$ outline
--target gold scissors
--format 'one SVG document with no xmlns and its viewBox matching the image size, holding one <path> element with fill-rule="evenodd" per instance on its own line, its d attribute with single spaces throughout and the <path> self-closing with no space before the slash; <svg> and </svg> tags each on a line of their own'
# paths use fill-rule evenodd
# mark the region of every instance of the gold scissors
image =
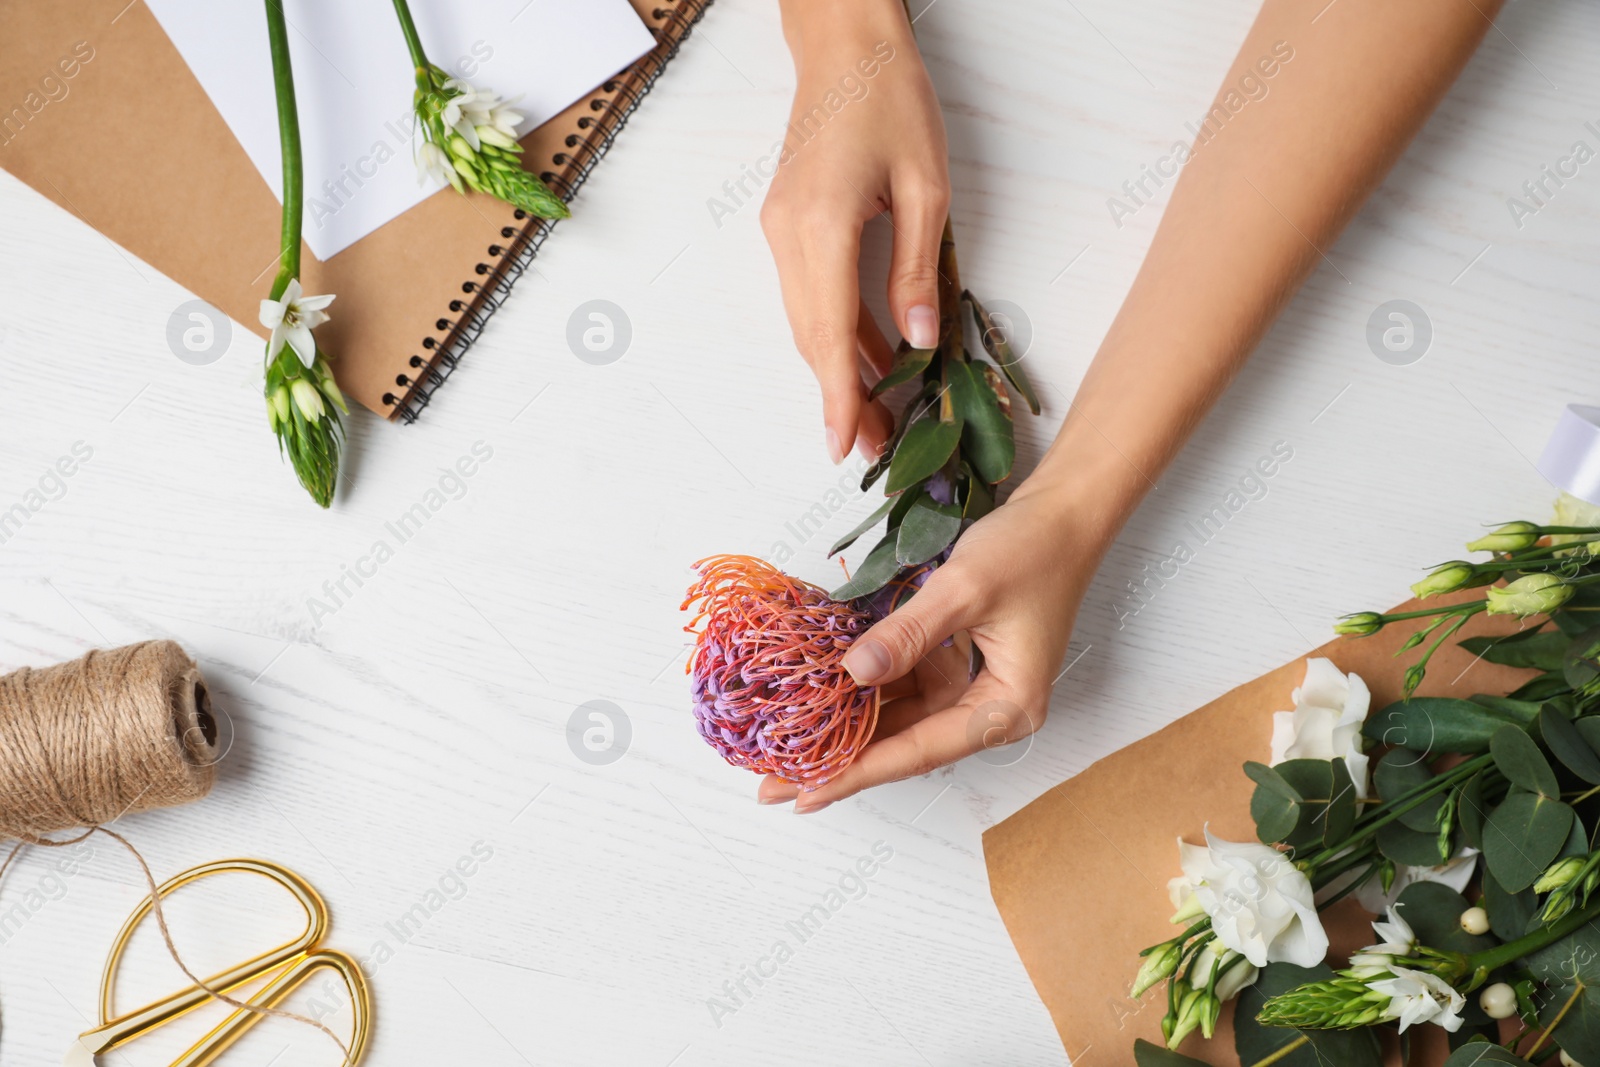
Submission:
<svg viewBox="0 0 1600 1067">
<path fill-rule="evenodd" d="M 353 1067 L 360 1062 L 370 1035 L 371 993 L 357 962 L 343 952 L 318 946 L 330 923 L 327 907 L 315 889 L 299 875 L 275 863 L 249 859 L 231 859 L 205 864 L 176 875 L 156 890 L 162 899 L 183 886 L 218 873 L 237 871 L 261 875 L 285 887 L 307 913 L 307 927 L 299 937 L 208 978 L 205 984 L 224 993 L 270 975 L 272 979 L 247 1002 L 255 1008 L 276 1007 L 319 969 L 332 969 L 342 977 L 350 995 L 353 1014 L 353 1031 L 344 1065 Z M 95 1067 L 95 1056 L 134 1039 L 212 1001 L 212 995 L 196 984 L 136 1010 L 118 1015 L 114 1007 L 115 980 L 122 958 L 136 927 L 152 911 L 153 899 L 147 896 L 125 922 L 109 953 L 102 976 L 98 1026 L 82 1034 L 66 1053 L 64 1067 Z M 188 1049 L 170 1067 L 208 1067 L 265 1015 L 238 1008 Z"/>
</svg>

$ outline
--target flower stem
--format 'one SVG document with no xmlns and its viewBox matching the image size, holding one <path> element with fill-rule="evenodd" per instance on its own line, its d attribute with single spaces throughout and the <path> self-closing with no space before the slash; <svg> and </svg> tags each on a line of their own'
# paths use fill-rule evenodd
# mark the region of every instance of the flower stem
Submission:
<svg viewBox="0 0 1600 1067">
<path fill-rule="evenodd" d="M 1586 989 L 1581 980 L 1576 983 L 1574 990 L 1550 1024 L 1543 1029 L 1534 1043 L 1522 1057 L 1533 1063 L 1534 1055 L 1559 1025 Z"/>
<path fill-rule="evenodd" d="M 1385 624 L 1392 622 L 1423 617 L 1461 612 L 1465 608 L 1480 608 L 1487 605 L 1487 599 L 1474 601 L 1464 602 L 1432 609 L 1425 609 L 1408 612 L 1385 614 L 1381 617 Z"/>
<path fill-rule="evenodd" d="M 1357 843 L 1363 841 L 1384 825 L 1394 821 L 1433 795 L 1456 785 L 1492 762 L 1493 755 L 1486 753 L 1464 762 L 1399 797 L 1366 819 L 1349 838 L 1324 850 L 1306 862 L 1307 867 L 1315 869 Z"/>
<path fill-rule="evenodd" d="M 1470 973 L 1487 973 L 1537 950 L 1562 939 L 1582 925 L 1600 917 L 1600 898 L 1583 910 L 1573 912 L 1551 924 L 1517 939 L 1466 957 Z"/>
<path fill-rule="evenodd" d="M 303 165 L 292 68 L 282 0 L 266 0 L 266 13 L 273 70 L 282 162 L 282 223 L 280 247 L 280 268 L 269 297 L 274 300 L 281 298 L 289 282 L 299 276 L 303 205 Z"/>
<path fill-rule="evenodd" d="M 414 66 L 420 71 L 426 71 L 430 66 L 406 0 L 394 0 L 394 5 Z"/>
<path fill-rule="evenodd" d="M 1309 1042 L 1309 1036 L 1302 1032 L 1295 1040 L 1287 1044 L 1265 1057 L 1253 1063 L 1250 1067 L 1268 1067 L 1272 1064 L 1276 1063 L 1302 1047 Z"/>
</svg>

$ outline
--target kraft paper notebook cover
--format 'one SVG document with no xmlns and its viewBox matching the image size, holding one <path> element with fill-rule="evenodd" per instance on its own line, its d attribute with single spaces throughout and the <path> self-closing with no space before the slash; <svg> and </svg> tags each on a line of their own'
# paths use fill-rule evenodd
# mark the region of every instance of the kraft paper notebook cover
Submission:
<svg viewBox="0 0 1600 1067">
<path fill-rule="evenodd" d="M 1253 785 L 1241 770 L 1244 761 L 1270 758 L 1271 712 L 1291 709 L 1290 693 L 1303 680 L 1303 656 L 1216 699 L 1163 729 L 1097 762 L 984 834 L 984 849 L 993 899 L 1075 1067 L 1124 1067 L 1132 1063 L 1135 1038 L 1161 1044 L 1159 1023 L 1166 1007 L 1162 986 L 1136 1001 L 1128 995 L 1140 950 L 1172 934 L 1166 882 L 1179 873 L 1176 837 L 1202 843 L 1205 822 L 1225 840 L 1255 840 L 1249 805 Z M 1373 712 L 1397 700 L 1404 662 L 1393 655 L 1412 629 L 1398 624 L 1368 638 L 1335 640 L 1310 653 L 1360 675 L 1371 687 Z M 1478 660 L 1451 641 L 1432 660 L 1419 695 L 1437 696 L 1508 692 L 1531 674 Z M 1365 911 L 1349 898 L 1325 913 L 1334 956 L 1373 942 Z M 1235 1064 L 1230 1002 L 1212 1041 L 1193 1036 L 1181 1051 L 1213 1065 Z M 1442 1030 L 1417 1027 L 1412 1064 L 1437 1066 L 1446 1056 Z M 1517 619 L 1479 616 L 1458 637 L 1516 631 Z M 1400 1062 L 1392 1048 L 1387 1062 Z"/>
<path fill-rule="evenodd" d="M 0 167 L 258 334 L 257 310 L 276 269 L 280 205 L 142 0 L 12 0 L 0 12 Z M 331 353 L 340 385 L 351 398 L 386 418 L 414 420 L 471 345 L 550 232 L 550 226 L 485 196 L 442 190 L 323 263 L 303 249 L 303 279 L 307 292 L 338 294 L 334 318 L 318 330 L 318 342 Z M 630 0 L 657 41 L 651 52 L 523 139 L 525 164 L 570 201 L 712 0 Z"/>
</svg>

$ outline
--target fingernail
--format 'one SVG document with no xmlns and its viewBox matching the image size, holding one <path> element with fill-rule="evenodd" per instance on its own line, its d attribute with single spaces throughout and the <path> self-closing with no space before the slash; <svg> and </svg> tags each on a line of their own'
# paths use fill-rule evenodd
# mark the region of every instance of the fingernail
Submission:
<svg viewBox="0 0 1600 1067">
<path fill-rule="evenodd" d="M 843 665 L 858 685 L 872 685 L 891 668 L 893 662 L 886 647 L 876 640 L 866 639 L 856 643 L 844 657 Z"/>
<path fill-rule="evenodd" d="M 833 801 L 823 801 L 810 804 L 806 804 L 806 798 L 801 798 L 795 802 L 794 814 L 801 815 L 815 813 L 832 805 Z"/>
<path fill-rule="evenodd" d="M 930 305 L 922 304 L 909 309 L 906 316 L 908 334 L 907 339 L 913 348 L 926 349 L 935 347 L 938 342 L 939 315 L 935 308 Z"/>
<path fill-rule="evenodd" d="M 826 441 L 828 452 L 832 462 L 836 465 L 842 461 L 843 455 L 839 436 L 831 426 L 826 429 Z"/>
<path fill-rule="evenodd" d="M 786 802 L 789 798 L 778 796 L 760 796 L 758 799 L 758 804 L 763 805 L 772 805 Z"/>
</svg>

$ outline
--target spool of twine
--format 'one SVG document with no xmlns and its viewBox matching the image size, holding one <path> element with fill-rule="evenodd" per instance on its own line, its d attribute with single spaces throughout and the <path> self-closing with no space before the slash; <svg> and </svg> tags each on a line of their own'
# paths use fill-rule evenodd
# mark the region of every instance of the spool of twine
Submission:
<svg viewBox="0 0 1600 1067">
<path fill-rule="evenodd" d="M 0 840 L 39 841 L 42 834 L 110 823 L 129 813 L 186 804 L 206 796 L 213 784 L 218 757 L 218 732 L 206 685 L 196 662 L 174 641 L 156 640 L 88 654 L 77 660 L 42 669 L 24 668 L 0 678 Z"/>
<path fill-rule="evenodd" d="M 27 844 L 61 848 L 99 832 L 121 843 L 136 861 L 148 887 L 155 921 L 171 958 L 191 981 L 222 1003 L 254 1013 L 291 1019 L 326 1033 L 349 1059 L 346 1044 L 322 1022 L 293 1012 L 248 1004 L 206 984 L 185 962 L 171 937 L 155 879 L 143 856 L 128 840 L 105 826 L 127 814 L 190 803 L 206 796 L 214 783 L 219 733 L 205 682 L 195 661 L 175 641 L 155 640 L 87 654 L 77 660 L 42 669 L 25 668 L 0 677 L 0 840 L 18 841 L 0 864 L 0 877 Z M 54 841 L 42 835 L 77 828 L 83 833 Z"/>
</svg>

